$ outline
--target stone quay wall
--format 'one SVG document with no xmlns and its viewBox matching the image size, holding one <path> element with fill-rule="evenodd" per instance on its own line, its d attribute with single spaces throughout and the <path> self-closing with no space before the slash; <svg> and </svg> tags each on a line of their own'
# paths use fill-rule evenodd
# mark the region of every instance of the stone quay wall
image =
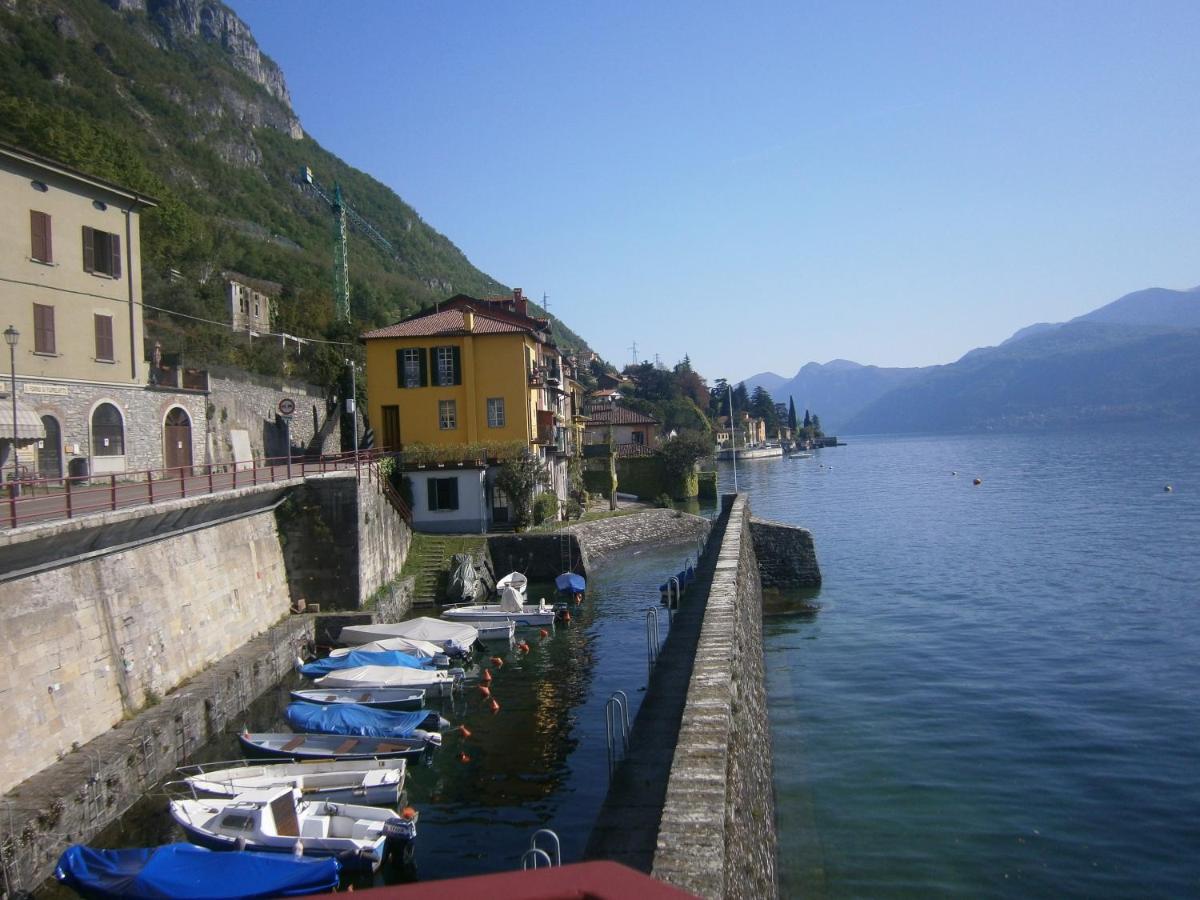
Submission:
<svg viewBox="0 0 1200 900">
<path fill-rule="evenodd" d="M 231 432 L 236 429 L 247 431 L 252 454 L 257 458 L 286 456 L 287 452 L 286 431 L 277 411 L 279 401 L 285 398 L 295 400 L 296 408 L 291 425 L 291 440 L 293 447 L 303 450 L 309 448 L 318 434 L 324 435 L 319 447 L 312 448 L 319 453 L 336 453 L 340 451 L 340 417 L 336 411 L 328 412 L 324 390 L 316 386 L 276 377 L 261 376 L 235 369 L 215 368 L 209 372 L 208 425 L 211 460 L 215 465 L 234 462 Z"/>
<path fill-rule="evenodd" d="M 749 503 L 743 494 L 723 497 L 728 519 L 718 554 L 704 616 L 659 827 L 652 875 L 705 898 L 773 898 L 779 896 L 771 747 L 767 716 L 762 630 L 762 585 L 751 532 Z"/>
<path fill-rule="evenodd" d="M 585 548 L 590 559 L 599 560 L 608 554 L 632 545 L 692 541 L 698 542 L 707 537 L 711 527 L 710 522 L 705 518 L 669 509 L 649 509 L 629 514 L 609 517 L 571 526 L 571 530 Z"/>
<path fill-rule="evenodd" d="M 253 700 L 274 687 L 292 668 L 296 654 L 312 637 L 313 616 L 291 616 L 272 627 L 137 716 L 129 717 L 10 791 L 3 797 L 4 816 L 0 820 L 0 857 L 5 895 L 10 897 L 34 890 L 49 876 L 66 843 L 86 843 L 128 810 L 138 798 L 171 774 L 212 737 L 239 724 L 242 713 Z"/>
<path fill-rule="evenodd" d="M 816 555 L 812 533 L 806 529 L 755 518 L 750 520 L 750 528 L 763 586 L 773 588 L 820 587 L 822 578 Z"/>
</svg>

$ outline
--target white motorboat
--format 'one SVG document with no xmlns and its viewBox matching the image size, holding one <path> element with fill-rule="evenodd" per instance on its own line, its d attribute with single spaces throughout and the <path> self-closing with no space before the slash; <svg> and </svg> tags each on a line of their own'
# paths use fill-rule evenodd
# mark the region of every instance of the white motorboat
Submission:
<svg viewBox="0 0 1200 900">
<path fill-rule="evenodd" d="M 505 587 L 513 587 L 524 601 L 527 595 L 528 579 L 523 573 L 517 571 L 513 571 L 508 574 L 497 581 L 496 586 L 497 593 L 502 595 Z"/>
<path fill-rule="evenodd" d="M 416 835 L 417 814 L 410 809 L 400 814 L 379 807 L 301 800 L 293 788 L 246 792 L 231 799 L 184 799 L 170 801 L 170 813 L 191 842 L 214 849 L 243 849 L 278 852 L 300 855 L 331 856 L 338 858 L 345 868 L 375 871 L 383 860 L 388 843 L 401 847 L 409 845 Z"/>
<path fill-rule="evenodd" d="M 442 613 L 442 618 L 456 622 L 464 622 L 476 625 L 480 623 L 509 622 L 524 627 L 535 627 L 553 624 L 555 615 L 553 607 L 545 602 L 544 597 L 536 606 L 524 602 L 518 592 L 512 586 L 504 588 L 501 594 L 500 602 L 496 604 L 471 604 L 447 608 Z"/>
<path fill-rule="evenodd" d="M 424 706 L 425 690 L 421 688 L 393 688 L 367 688 L 363 689 L 351 688 L 303 689 L 289 691 L 291 697 L 298 701 L 322 704 L 355 704 L 376 709 L 417 710 Z"/>
<path fill-rule="evenodd" d="M 342 627 L 338 640 L 343 644 L 353 646 L 388 638 L 409 638 L 436 644 L 452 656 L 467 655 L 480 637 L 478 630 L 467 624 L 444 621 L 429 617 L 418 617 L 404 622 L 383 624 L 368 624 Z"/>
<path fill-rule="evenodd" d="M 808 459 L 813 458 L 813 454 L 805 451 L 793 451 L 788 454 L 788 459 Z"/>
<path fill-rule="evenodd" d="M 405 783 L 406 763 L 402 757 L 381 759 L 337 760 L 301 763 L 282 763 L 266 765 L 201 764 L 179 768 L 185 783 L 193 793 L 230 797 L 256 790 L 269 790 L 284 787 L 296 788 L 304 799 L 372 805 L 397 805 Z"/>
<path fill-rule="evenodd" d="M 437 670 L 413 669 L 402 666 L 385 666 L 369 665 L 336 670 L 319 679 L 315 683 L 319 688 L 416 687 L 425 689 L 427 696 L 449 696 L 464 676 L 463 669 Z"/>
</svg>

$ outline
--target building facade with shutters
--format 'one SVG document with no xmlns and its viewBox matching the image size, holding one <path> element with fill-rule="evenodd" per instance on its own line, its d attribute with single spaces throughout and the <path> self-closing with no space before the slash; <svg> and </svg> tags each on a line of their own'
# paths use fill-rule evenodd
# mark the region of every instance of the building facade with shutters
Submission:
<svg viewBox="0 0 1200 900">
<path fill-rule="evenodd" d="M 55 479 L 65 476 L 106 475 L 203 462 L 206 418 L 204 390 L 178 391 L 175 385 L 152 385 L 143 332 L 139 215 L 154 204 L 153 198 L 8 145 L 0 145 L 0 330 L 11 326 L 18 334 L 11 360 L 15 364 L 17 412 L 15 448 L 21 476 Z M 10 358 L 0 360 L 0 461 L 6 480 L 12 476 L 14 444 Z"/>
<path fill-rule="evenodd" d="M 496 465 L 487 466 L 488 446 L 523 444 L 547 466 L 553 491 L 563 500 L 568 494 L 568 459 L 577 452 L 578 436 L 574 423 L 579 398 L 560 353 L 550 336 L 548 320 L 531 316 L 525 299 L 518 289 L 511 297 L 482 299 L 459 295 L 426 312 L 361 336 L 366 346 L 367 410 L 379 448 L 399 452 L 417 445 L 445 448 L 443 455 L 450 460 L 458 447 L 467 466 L 477 459 L 484 461 L 476 469 L 444 467 L 421 470 L 408 466 L 413 487 L 414 525 L 424 530 L 477 532 L 508 523 L 510 502 L 495 486 Z"/>
</svg>

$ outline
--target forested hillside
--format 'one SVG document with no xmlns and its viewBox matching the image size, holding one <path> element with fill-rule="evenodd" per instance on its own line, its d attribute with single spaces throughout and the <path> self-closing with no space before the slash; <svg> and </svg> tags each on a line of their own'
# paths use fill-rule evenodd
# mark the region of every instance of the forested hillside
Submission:
<svg viewBox="0 0 1200 900">
<path fill-rule="evenodd" d="M 246 25 L 216 0 L 9 0 L 0 4 L 0 139 L 153 195 L 161 204 L 143 217 L 144 302 L 177 315 L 147 309 L 147 335 L 196 364 L 231 363 L 265 372 L 290 371 L 328 385 L 334 377 L 347 348 L 313 348 L 289 359 L 275 341 L 250 341 L 195 319 L 225 319 L 219 273 L 226 269 L 285 285 L 274 331 L 333 340 L 351 340 L 363 328 L 385 324 L 459 291 L 478 296 L 508 289 L 474 267 L 453 243 L 430 226 L 388 187 L 347 165 L 305 135 L 293 111 L 282 73 L 258 48 Z M 300 171 L 307 165 L 324 185 L 340 184 L 348 202 L 398 250 L 394 258 L 352 229 L 349 249 L 353 324 L 335 321 L 332 304 L 333 222 L 328 206 L 301 186 Z M 577 349 L 583 342 L 559 323 L 555 332 L 563 346 Z"/>
</svg>

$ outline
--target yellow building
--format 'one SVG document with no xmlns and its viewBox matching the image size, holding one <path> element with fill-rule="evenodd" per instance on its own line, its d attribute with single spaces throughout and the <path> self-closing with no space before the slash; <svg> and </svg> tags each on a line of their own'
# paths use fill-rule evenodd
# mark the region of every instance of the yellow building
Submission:
<svg viewBox="0 0 1200 900">
<path fill-rule="evenodd" d="M 15 467 L 23 477 L 59 478 L 65 475 L 115 474 L 165 466 L 186 466 L 203 457 L 206 413 L 202 385 L 191 391 L 151 381 L 143 335 L 139 214 L 155 201 L 137 192 L 8 145 L 0 145 L 0 325 L 16 344 L 0 366 L 4 396 L 0 401 L 0 462 L 8 479 Z M 14 467 L 13 388 L 17 403 Z"/>
<path fill-rule="evenodd" d="M 366 348 L 367 410 L 381 448 L 397 451 L 414 444 L 463 447 L 466 469 L 443 469 L 424 474 L 412 473 L 414 525 L 425 530 L 480 531 L 508 521 L 508 500 L 494 486 L 494 472 L 483 466 L 471 467 L 479 448 L 521 441 L 548 465 L 554 492 L 562 499 L 567 496 L 567 459 L 577 447 L 572 385 L 561 354 L 551 339 L 548 320 L 530 316 L 526 300 L 518 288 L 511 297 L 484 300 L 458 294 L 435 309 L 362 335 Z"/>
</svg>

